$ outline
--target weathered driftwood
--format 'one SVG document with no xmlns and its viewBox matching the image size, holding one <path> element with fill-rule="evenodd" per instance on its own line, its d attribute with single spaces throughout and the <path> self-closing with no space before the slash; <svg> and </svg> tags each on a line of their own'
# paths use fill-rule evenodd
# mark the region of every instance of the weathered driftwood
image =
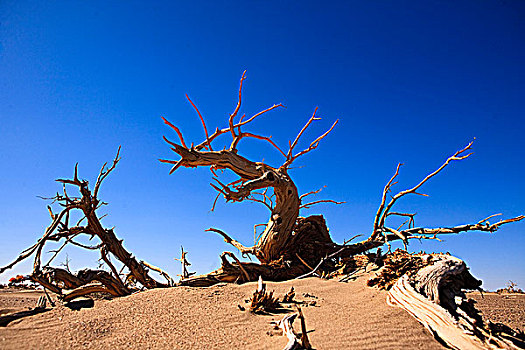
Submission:
<svg viewBox="0 0 525 350">
<path fill-rule="evenodd" d="M 467 300 L 463 290 L 477 289 L 482 283 L 471 275 L 464 262 L 449 255 L 432 255 L 432 264 L 422 268 L 415 274 L 404 274 L 390 289 L 387 300 L 390 305 L 401 307 L 407 311 L 428 329 L 434 336 L 438 340 L 448 347 L 455 349 L 485 349 L 489 348 L 508 349 L 519 349 L 512 342 L 496 335 L 492 334 L 485 328 L 479 312 L 475 309 L 471 301 Z"/>
</svg>

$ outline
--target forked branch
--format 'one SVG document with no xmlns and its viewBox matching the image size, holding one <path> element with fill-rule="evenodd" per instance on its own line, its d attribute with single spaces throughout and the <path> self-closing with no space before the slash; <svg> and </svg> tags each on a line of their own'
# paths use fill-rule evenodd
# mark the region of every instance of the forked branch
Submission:
<svg viewBox="0 0 525 350">
<path fill-rule="evenodd" d="M 421 186 L 444 169 L 449 163 L 455 160 L 462 160 L 468 158 L 472 153 L 465 153 L 472 148 L 473 141 L 466 146 L 452 155 L 437 169 L 428 175 L 415 186 L 406 190 L 400 192 L 392 197 L 389 203 L 385 205 L 387 195 L 391 190 L 392 186 L 396 184 L 395 180 L 399 174 L 401 163 L 397 166 L 395 173 L 384 188 L 381 202 L 374 221 L 374 230 L 368 240 L 369 242 L 380 241 L 380 234 L 386 243 L 399 239 L 403 241 L 406 246 L 409 239 L 427 239 L 440 240 L 437 235 L 446 234 L 455 234 L 468 231 L 477 231 L 494 232 L 502 225 L 513 222 L 521 221 L 525 216 L 522 215 L 490 224 L 488 220 L 501 214 L 492 215 L 476 223 L 449 227 L 430 228 L 416 227 L 414 221 L 415 213 L 392 212 L 391 210 L 396 201 L 406 195 L 410 194 L 425 195 L 417 192 Z M 409 218 L 405 222 L 396 229 L 385 225 L 386 219 L 390 216 L 399 216 Z M 408 228 L 403 230 L 400 229 L 408 222 Z"/>
<path fill-rule="evenodd" d="M 389 214 L 391 209 L 397 201 L 404 196 L 410 194 L 414 194 L 426 196 L 425 194 L 418 193 L 417 190 L 430 179 L 442 171 L 450 162 L 462 160 L 468 158 L 472 153 L 465 154 L 471 147 L 474 141 L 471 141 L 466 147 L 456 152 L 451 156 L 436 170 L 428 175 L 415 186 L 406 190 L 400 192 L 393 196 L 388 204 L 385 206 L 387 194 L 390 192 L 391 188 L 395 183 L 394 181 L 399 174 L 401 163 L 399 163 L 394 174 L 385 187 L 383 191 L 381 203 L 375 217 L 374 228 L 370 237 L 371 241 L 375 239 L 384 231 L 385 221 L 388 216 L 393 214 Z"/>
<path fill-rule="evenodd" d="M 328 130 L 323 134 L 310 143 L 309 147 L 301 151 L 294 155 L 293 150 L 296 146 L 300 138 L 304 132 L 310 125 L 313 121 L 321 119 L 316 117 L 317 107 L 313 114 L 305 125 L 300 131 L 294 141 L 289 143 L 289 149 L 286 156 L 286 160 L 284 164 L 279 169 L 286 169 L 299 157 L 317 148 L 321 140 L 327 136 L 333 129 L 337 124 L 339 120 L 336 120 Z"/>
</svg>

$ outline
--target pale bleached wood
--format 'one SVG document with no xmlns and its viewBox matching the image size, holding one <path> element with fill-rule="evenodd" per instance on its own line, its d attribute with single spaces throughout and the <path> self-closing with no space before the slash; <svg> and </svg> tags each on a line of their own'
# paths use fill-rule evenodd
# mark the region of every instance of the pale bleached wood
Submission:
<svg viewBox="0 0 525 350">
<path fill-rule="evenodd" d="M 433 255 L 434 263 L 420 270 L 415 276 L 403 275 L 390 290 L 387 297 L 388 304 L 402 308 L 414 317 L 432 333 L 434 337 L 453 349 L 469 350 L 474 349 L 519 349 L 515 345 L 504 339 L 494 335 L 490 335 L 483 327 L 482 323 L 476 322 L 476 315 L 469 315 L 466 311 L 461 309 L 461 302 L 465 297 L 461 289 L 475 284 L 475 280 L 470 274 L 464 262 L 457 258 L 446 255 Z"/>
</svg>

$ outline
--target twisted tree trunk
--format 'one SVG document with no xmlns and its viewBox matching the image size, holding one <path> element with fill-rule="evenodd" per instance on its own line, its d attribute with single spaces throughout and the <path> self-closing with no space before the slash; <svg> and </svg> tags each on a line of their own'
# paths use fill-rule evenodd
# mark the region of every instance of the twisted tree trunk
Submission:
<svg viewBox="0 0 525 350">
<path fill-rule="evenodd" d="M 387 201 L 388 194 L 395 183 L 401 164 L 399 164 L 394 175 L 384 188 L 381 203 L 376 215 L 373 229 L 368 239 L 349 245 L 338 245 L 331 240 L 323 216 L 299 218 L 300 208 L 308 208 L 315 204 L 326 202 L 342 204 L 332 200 L 319 200 L 303 204 L 304 197 L 321 191 L 313 191 L 300 196 L 296 187 L 288 173 L 291 164 L 299 157 L 317 148 L 322 139 L 332 131 L 337 121 L 323 134 L 310 143 L 306 149 L 298 152 L 294 151 L 305 130 L 318 118 L 315 111 L 285 152 L 268 137 L 246 132 L 241 129 L 256 118 L 282 105 L 275 105 L 245 119 L 245 115 L 235 120 L 241 106 L 242 87 L 245 76 L 243 72 L 240 83 L 238 104 L 228 119 L 228 126 L 222 129 L 217 128 L 210 136 L 204 119 L 195 104 L 187 97 L 200 118 L 206 139 L 199 144 L 188 147 L 180 130 L 164 118 L 164 122 L 177 133 L 180 144 L 164 139 L 181 159 L 177 160 L 160 159 L 159 161 L 173 165 L 170 174 L 182 167 L 210 167 L 215 182 L 210 185 L 219 192 L 212 209 L 221 194 L 228 201 L 238 202 L 248 200 L 259 202 L 270 209 L 270 217 L 260 238 L 253 247 L 246 247 L 219 229 L 211 228 L 207 230 L 218 233 L 229 243 L 238 248 L 242 255 L 254 254 L 262 264 L 242 263 L 230 253 L 222 255 L 222 268 L 207 275 L 186 279 L 182 283 L 199 285 L 227 281 L 255 281 L 260 274 L 267 280 L 277 280 L 294 278 L 308 272 L 312 273 L 321 267 L 330 269 L 336 266 L 338 259 L 366 252 L 386 244 L 390 248 L 390 241 L 402 240 L 406 247 L 410 239 L 438 239 L 436 235 L 475 230 L 494 232 L 502 224 L 522 220 L 524 215 L 490 225 L 486 218 L 474 224 L 451 227 L 430 228 L 414 227 L 414 214 L 391 211 L 397 200 L 409 194 L 422 194 L 417 192 L 421 186 L 452 162 L 469 158 L 472 142 L 452 155 L 437 169 L 412 188 L 400 192 Z M 253 162 L 237 154 L 239 143 L 246 138 L 253 138 L 268 142 L 286 158 L 280 167 L 273 167 L 262 162 Z M 239 176 L 238 180 L 226 184 L 220 183 L 216 169 L 227 169 Z M 232 135 L 231 146 L 220 151 L 213 151 L 213 142 L 222 135 Z M 389 216 L 407 217 L 407 222 L 396 229 L 386 225 Z M 230 263 L 225 259 L 226 255 L 231 256 L 235 261 Z M 407 223 L 409 228 L 402 229 Z M 269 188 L 272 194 L 267 194 Z"/>
</svg>

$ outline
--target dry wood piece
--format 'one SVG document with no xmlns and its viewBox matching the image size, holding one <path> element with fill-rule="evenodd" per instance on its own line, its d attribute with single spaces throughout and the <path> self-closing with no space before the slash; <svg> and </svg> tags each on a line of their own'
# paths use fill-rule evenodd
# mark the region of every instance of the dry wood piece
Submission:
<svg viewBox="0 0 525 350">
<path fill-rule="evenodd" d="M 150 277 L 145 266 L 149 264 L 139 262 L 132 254 L 125 249 L 121 240 L 117 238 L 112 228 L 107 229 L 102 226 L 97 210 L 102 206 L 108 204 L 101 201 L 97 196 L 103 181 L 115 168 L 119 161 L 120 147 L 111 165 L 107 168 L 107 163 L 102 166 L 92 192 L 87 181 L 78 178 L 78 163 L 75 167 L 73 179 L 61 179 L 55 180 L 63 185 L 63 193 L 47 199 L 59 204 L 62 208 L 59 213 L 55 213 L 48 207 L 52 222 L 43 235 L 34 245 L 23 251 L 17 259 L 10 264 L 0 269 L 0 274 L 34 254 L 33 271 L 29 278 L 42 285 L 46 289 L 55 293 L 65 302 L 91 293 L 98 292 L 108 293 L 114 296 L 121 296 L 131 294 L 133 287 L 122 281 L 119 274 L 111 261 L 111 256 L 115 257 L 122 265 L 128 269 L 131 277 L 127 279 L 137 281 L 145 288 L 165 287 L 169 285 L 161 283 Z M 102 270 L 85 269 L 73 274 L 69 269 L 56 268 L 50 265 L 53 260 L 67 244 L 75 245 L 85 249 L 100 251 L 101 259 L 109 268 L 112 273 Z M 41 258 L 45 243 L 63 241 L 62 246 L 56 250 L 51 258 L 43 264 Z M 96 237 L 101 242 L 93 245 L 88 245 L 81 243 L 76 240 L 82 234 L 92 239 Z M 70 221 L 70 216 L 72 211 L 79 211 L 83 217 L 74 226 Z M 72 187 L 78 190 L 79 195 L 75 197 L 69 195 L 67 188 Z M 86 225 L 80 225 L 85 221 Z"/>
<path fill-rule="evenodd" d="M 288 292 L 283 296 L 282 303 L 290 303 L 294 302 L 295 292 L 294 287 L 292 286 L 289 292 Z"/>
<path fill-rule="evenodd" d="M 463 291 L 465 289 L 476 289 L 482 284 L 471 275 L 463 261 L 449 255 L 435 254 L 432 258 L 432 263 L 411 275 L 406 274 L 399 278 L 390 290 L 388 296 L 388 304 L 403 308 L 425 326 L 437 339 L 448 347 L 455 349 L 484 349 L 488 348 L 509 349 L 515 349 L 519 348 L 513 341 L 489 332 L 485 327 L 478 312 L 467 299 Z"/>
<path fill-rule="evenodd" d="M 169 286 L 175 286 L 176 284 L 174 280 L 169 276 L 170 275 L 158 267 L 143 261 L 141 261 L 141 264 L 150 269 L 157 272 L 163 277 L 167 280 L 168 287 Z"/>
<path fill-rule="evenodd" d="M 383 260 L 383 266 L 377 271 L 376 275 L 367 281 L 367 286 L 376 286 L 382 289 L 390 289 L 400 277 L 406 274 L 410 275 L 419 271 L 420 269 L 433 263 L 433 255 L 423 253 L 419 254 L 411 254 L 405 251 L 399 249 L 386 255 Z"/>
<path fill-rule="evenodd" d="M 179 276 L 181 281 L 188 278 L 193 275 L 196 273 L 194 272 L 189 273 L 186 267 L 192 265 L 187 261 L 186 257 L 188 253 L 189 252 L 184 251 L 184 249 L 182 245 L 181 248 L 181 258 L 174 258 L 174 260 L 179 261 L 181 262 L 182 272 Z"/>
<path fill-rule="evenodd" d="M 274 312 L 279 310 L 280 306 L 279 300 L 273 295 L 273 291 L 267 292 L 266 289 L 266 285 L 263 281 L 261 277 L 259 277 L 257 290 L 254 293 L 250 300 L 250 304 L 249 311 L 255 313 L 267 313 Z"/>
<path fill-rule="evenodd" d="M 283 335 L 286 335 L 288 339 L 288 342 L 283 350 L 303 350 L 312 349 L 311 345 L 308 338 L 305 320 L 302 311 L 300 307 L 298 307 L 298 313 L 296 313 L 284 316 L 282 320 L 279 322 L 278 327 L 283 331 Z M 296 317 L 299 317 L 301 324 L 301 336 L 299 337 L 296 333 L 293 328 L 293 323 Z"/>
</svg>

